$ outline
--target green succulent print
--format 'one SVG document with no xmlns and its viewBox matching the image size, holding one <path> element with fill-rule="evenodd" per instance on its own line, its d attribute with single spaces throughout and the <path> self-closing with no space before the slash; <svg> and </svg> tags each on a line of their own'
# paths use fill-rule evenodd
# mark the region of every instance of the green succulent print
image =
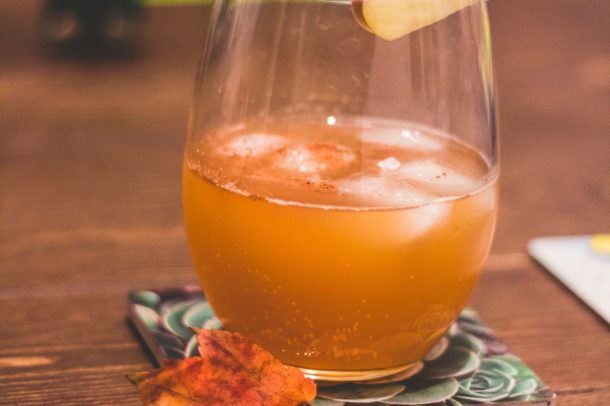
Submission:
<svg viewBox="0 0 610 406">
<path fill-rule="evenodd" d="M 447 406 L 503 404 L 533 402 L 537 405 L 551 405 L 555 396 L 538 377 L 517 357 L 509 353 L 507 348 L 482 321 L 474 310 L 466 308 L 445 335 L 430 351 L 424 360 L 395 375 L 370 381 L 345 383 L 318 382 L 318 396 L 313 403 L 314 406 L 332 406 L 366 404 L 389 405 L 424 405 Z M 130 318 L 159 364 L 165 358 L 186 358 L 198 355 L 197 342 L 190 327 L 222 329 L 222 325 L 198 287 L 187 287 L 165 291 L 138 290 L 130 293 Z"/>
</svg>

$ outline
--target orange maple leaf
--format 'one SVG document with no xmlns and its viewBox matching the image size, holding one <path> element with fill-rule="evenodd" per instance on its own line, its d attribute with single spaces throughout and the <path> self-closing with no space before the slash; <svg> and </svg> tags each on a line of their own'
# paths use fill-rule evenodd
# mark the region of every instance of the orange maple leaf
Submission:
<svg viewBox="0 0 610 406">
<path fill-rule="evenodd" d="M 150 406 L 265 405 L 290 406 L 311 401 L 316 397 L 316 385 L 312 380 L 307 378 L 296 368 L 284 365 L 269 353 L 237 334 L 224 331 L 203 329 L 197 331 L 201 357 L 195 357 L 183 360 L 168 360 L 162 368 L 154 371 L 129 374 L 128 378 L 137 386 L 144 404 Z"/>
</svg>

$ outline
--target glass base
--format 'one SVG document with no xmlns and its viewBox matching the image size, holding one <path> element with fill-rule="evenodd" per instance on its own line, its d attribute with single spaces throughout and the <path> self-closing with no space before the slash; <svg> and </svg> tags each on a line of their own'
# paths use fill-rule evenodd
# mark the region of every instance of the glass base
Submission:
<svg viewBox="0 0 610 406">
<path fill-rule="evenodd" d="M 409 369 L 419 363 L 412 363 L 383 369 L 361 370 L 346 371 L 324 370 L 299 368 L 306 376 L 312 379 L 317 380 L 341 382 L 347 382 L 371 380 L 386 377 L 400 373 Z"/>
</svg>

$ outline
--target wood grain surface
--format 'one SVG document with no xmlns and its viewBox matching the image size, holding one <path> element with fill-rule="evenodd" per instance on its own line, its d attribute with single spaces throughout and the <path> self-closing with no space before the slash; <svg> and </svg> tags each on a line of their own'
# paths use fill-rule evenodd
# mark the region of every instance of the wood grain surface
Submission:
<svg viewBox="0 0 610 406">
<path fill-rule="evenodd" d="M 182 148 L 196 65 L 209 11 L 206 7 L 168 7 L 149 10 L 139 36 L 137 51 L 132 56 L 80 57 L 54 54 L 40 44 L 35 27 L 41 2 L 0 0 L 0 367 L 0 405 L 139 405 L 138 395 L 123 374 L 152 366 L 126 322 L 126 293 L 133 288 L 170 286 L 196 282 L 184 238 L 180 201 Z M 559 406 L 610 405 L 610 333 L 607 325 L 525 254 L 524 247 L 529 238 L 545 235 L 586 234 L 610 230 L 610 3 L 606 0 L 494 0 L 489 2 L 499 98 L 502 166 L 501 208 L 494 248 L 472 302 L 489 325 L 557 392 Z"/>
</svg>

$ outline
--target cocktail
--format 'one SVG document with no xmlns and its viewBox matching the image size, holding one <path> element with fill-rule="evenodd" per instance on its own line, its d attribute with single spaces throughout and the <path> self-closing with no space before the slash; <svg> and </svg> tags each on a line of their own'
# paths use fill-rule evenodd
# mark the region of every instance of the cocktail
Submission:
<svg viewBox="0 0 610 406">
<path fill-rule="evenodd" d="M 478 1 L 367 0 L 353 4 L 343 1 L 215 1 L 196 86 L 184 161 L 184 203 L 186 230 L 193 259 L 207 298 L 226 328 L 240 333 L 288 364 L 297 366 L 313 377 L 334 380 L 370 379 L 402 371 L 422 359 L 457 317 L 475 286 L 492 241 L 496 216 L 498 171 L 489 40 L 485 3 Z M 398 7 L 398 22 L 388 7 Z"/>
</svg>

